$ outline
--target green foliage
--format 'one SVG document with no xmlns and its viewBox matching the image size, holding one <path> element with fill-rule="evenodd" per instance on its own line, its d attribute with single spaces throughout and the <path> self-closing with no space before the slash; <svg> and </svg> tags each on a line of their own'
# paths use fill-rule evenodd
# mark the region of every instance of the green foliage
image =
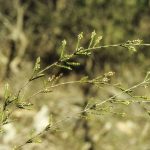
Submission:
<svg viewBox="0 0 150 150">
<path fill-rule="evenodd" d="M 29 100 L 39 94 L 54 92 L 54 89 L 57 87 L 70 84 L 88 84 L 96 86 L 98 88 L 104 88 L 107 86 L 114 87 L 120 90 L 119 94 L 114 95 L 106 99 L 102 99 L 100 101 L 95 98 L 90 99 L 85 108 L 73 116 L 68 116 L 60 122 L 54 122 L 51 115 L 50 121 L 43 131 L 37 134 L 35 133 L 23 144 L 15 148 L 15 150 L 19 149 L 27 144 L 34 143 L 40 143 L 41 139 L 40 137 L 44 134 L 49 131 L 53 131 L 57 130 L 57 125 L 62 123 L 67 119 L 69 119 L 75 116 L 84 119 L 88 119 L 92 116 L 97 116 L 107 114 L 111 114 L 123 117 L 125 116 L 125 112 L 116 111 L 114 108 L 115 106 L 120 104 L 127 105 L 134 103 L 140 102 L 142 103 L 150 101 L 148 97 L 144 96 L 134 95 L 133 91 L 139 87 L 145 87 L 149 85 L 150 81 L 150 72 L 148 71 L 143 81 L 133 86 L 126 89 L 122 86 L 115 84 L 111 83 L 111 78 L 116 74 L 112 71 L 108 72 L 91 79 L 87 76 L 84 76 L 80 79 L 75 81 L 61 82 L 59 83 L 60 78 L 64 75 L 61 73 L 57 75 L 55 74 L 47 78 L 46 75 L 46 71 L 52 69 L 52 67 L 56 68 L 59 67 L 63 69 L 71 70 L 75 67 L 80 66 L 80 62 L 73 61 L 74 58 L 79 58 L 83 56 L 90 56 L 94 50 L 98 50 L 102 48 L 117 47 L 122 47 L 126 48 L 130 51 L 136 52 L 135 46 L 150 46 L 149 44 L 142 43 L 142 41 L 140 40 L 127 41 L 127 42 L 119 44 L 107 45 L 98 45 L 103 36 L 96 37 L 96 33 L 97 32 L 93 31 L 90 38 L 89 43 L 87 48 L 81 45 L 81 40 L 84 38 L 83 33 L 80 33 L 77 38 L 77 42 L 76 47 L 72 54 L 69 54 L 67 51 L 66 43 L 65 39 L 62 43 L 60 56 L 58 60 L 42 69 L 40 57 L 37 58 L 33 69 L 33 73 L 25 85 L 23 85 L 17 93 L 11 94 L 8 83 L 5 86 L 4 99 L 3 106 L 0 113 L 1 127 L 5 124 L 9 123 L 13 110 L 10 106 L 11 104 L 17 109 L 30 109 L 33 104 L 30 103 Z M 22 98 L 22 92 L 26 86 L 27 87 L 30 82 L 34 82 L 38 79 L 45 76 L 45 79 L 43 83 L 43 87 L 38 91 L 37 91 L 27 98 L 25 99 Z M 126 94 L 130 97 L 127 99 L 121 99 L 118 97 L 124 94 Z"/>
<path fill-rule="evenodd" d="M 79 0 L 73 0 L 68 2 L 67 0 L 57 0 L 45 1 L 41 0 L 35 1 L 20 1 L 18 0 L 6 1 L 1 0 L 0 3 L 0 28 L 1 26 L 0 39 L 1 48 L 0 53 L 0 71 L 3 77 L 3 72 L 7 74 L 7 69 L 11 72 L 14 60 L 21 54 L 20 61 L 17 67 L 22 71 L 14 74 L 18 81 L 11 85 L 14 78 L 5 82 L 10 82 L 4 86 L 4 92 L 3 97 L 0 89 L 0 134 L 3 134 L 3 126 L 11 122 L 16 122 L 19 126 L 22 121 L 16 121 L 14 117 L 17 111 L 21 112 L 32 109 L 37 105 L 41 106 L 43 99 L 48 100 L 44 97 L 49 93 L 52 99 L 57 95 L 57 89 L 62 95 L 61 87 L 69 85 L 74 88 L 77 86 L 85 97 L 81 98 L 84 100 L 76 104 L 81 111 L 72 115 L 70 111 L 69 117 L 64 115 L 61 121 L 62 113 L 54 106 L 50 111 L 54 112 L 53 119 L 42 132 L 38 134 L 33 132 L 22 145 L 13 149 L 20 149 L 27 144 L 40 142 L 43 134 L 52 133 L 59 129 L 56 126 L 64 124 L 67 119 L 73 122 L 77 119 L 82 120 L 84 126 L 88 129 L 93 127 L 89 134 L 91 137 L 86 137 L 88 134 L 85 130 L 85 140 L 92 139 L 96 144 L 99 143 L 101 149 L 116 149 L 122 146 L 120 140 L 122 136 L 118 136 L 116 130 L 111 132 L 103 126 L 106 121 L 112 123 L 111 118 L 107 119 L 107 115 L 112 115 L 113 119 L 116 117 L 124 117 L 126 113 L 131 113 L 131 111 L 125 112 L 126 109 L 130 109 L 134 104 L 140 106 L 141 110 L 149 115 L 149 105 L 150 97 L 143 92 L 148 93 L 150 78 L 150 72 L 147 73 L 143 80 L 139 79 L 145 72 L 149 70 L 149 57 L 150 52 L 145 47 L 150 45 L 144 42 L 149 41 L 149 0 L 128 0 L 124 1 L 118 0 L 87 0 L 83 1 Z M 136 118 L 141 126 L 143 131 L 138 130 L 139 135 L 133 130 L 138 138 L 136 140 L 131 136 L 132 139 L 128 141 L 123 137 L 123 146 L 129 142 L 136 141 L 136 149 L 149 149 L 149 137 L 143 135 L 149 131 L 148 119 L 144 122 L 145 115 L 141 120 L 140 116 Z M 137 73 L 129 77 L 126 67 L 121 72 L 122 63 L 131 62 L 134 67 L 138 59 L 139 67 L 143 64 L 144 68 L 138 68 Z M 36 59 L 31 75 L 25 84 L 21 83 L 20 77 L 22 73 L 25 78 L 26 67 L 38 56 L 41 56 Z M 95 133 L 99 130 L 95 125 L 93 119 L 99 120 L 100 117 L 106 119 L 97 125 L 101 128 L 101 133 L 97 136 L 101 136 L 100 142 L 96 142 L 97 138 L 96 134 L 92 137 L 92 133 L 95 129 Z M 70 135 L 68 144 L 77 145 L 75 149 L 86 149 L 92 143 L 88 142 L 83 143 L 87 146 L 81 148 L 79 145 L 82 145 L 81 135 L 79 139 L 75 144 Z M 78 71 L 75 76 L 78 80 L 70 80 L 71 76 L 66 76 L 66 72 L 74 75 L 74 68 Z M 42 94 L 42 100 L 34 102 L 34 98 Z M 125 77 L 130 83 L 119 84 Z M 110 140 L 112 132 L 115 137 L 115 141 Z M 108 134 L 109 145 L 107 145 L 105 138 Z M 135 120 L 135 116 L 131 114 L 129 118 Z M 114 94 L 112 89 L 116 90 L 118 94 Z M 71 104 L 67 109 L 73 107 L 71 98 Z M 33 85 L 37 87 L 30 90 Z M 17 92 L 14 90 L 20 86 Z M 63 127 L 68 130 L 69 126 Z M 139 35 L 143 41 L 138 39 Z M 25 48 L 24 55 L 22 48 Z M 147 63 L 144 57 L 148 58 Z M 0 85 L 4 84 L 0 80 Z M 44 84 L 39 86 L 39 82 Z M 55 102 L 56 106 L 60 102 Z M 143 141 L 147 144 L 143 146 Z M 83 61 L 84 58 L 89 61 Z M 139 80 L 139 83 L 133 83 Z M 61 103 L 67 102 L 62 100 Z M 126 117 L 121 120 L 126 120 Z M 117 136 L 120 139 L 117 141 Z M 131 149 L 134 149 L 131 144 Z M 96 96 L 100 93 L 100 96 Z"/>
</svg>

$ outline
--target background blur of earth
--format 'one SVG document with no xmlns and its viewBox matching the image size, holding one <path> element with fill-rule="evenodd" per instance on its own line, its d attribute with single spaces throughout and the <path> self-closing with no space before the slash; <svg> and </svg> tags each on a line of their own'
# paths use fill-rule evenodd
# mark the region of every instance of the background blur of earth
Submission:
<svg viewBox="0 0 150 150">
<path fill-rule="evenodd" d="M 122 43 L 131 40 L 141 39 L 145 43 L 150 43 L 150 0 L 80 0 L 10 0 L 0 0 L 0 106 L 2 106 L 3 100 L 4 87 L 5 83 L 9 83 L 11 89 L 14 93 L 28 80 L 32 73 L 34 63 L 37 57 L 41 56 L 41 66 L 44 67 L 54 62 L 59 58 L 61 41 L 66 39 L 67 43 L 67 49 L 68 53 L 72 53 L 75 48 L 78 34 L 83 32 L 83 39 L 81 43 L 83 47 L 88 47 L 91 32 L 95 30 L 98 35 L 104 37 L 101 41 L 100 45 L 105 45 Z M 142 150 L 150 150 L 150 118 L 149 113 L 150 107 L 149 103 L 134 103 L 129 105 L 119 104 L 113 105 L 113 111 L 116 113 L 107 113 L 96 115 L 90 120 L 73 119 L 60 123 L 59 131 L 55 133 L 47 133 L 42 136 L 42 143 L 38 144 L 29 144 L 23 147 L 23 150 L 71 150 Z M 12 116 L 15 121 L 2 127 L 4 131 L 0 136 L 0 150 L 10 150 L 13 146 L 21 144 L 30 137 L 32 133 L 37 133 L 41 131 L 49 121 L 49 117 L 52 115 L 55 122 L 82 110 L 86 101 L 94 97 L 100 100 L 102 100 L 120 92 L 118 89 L 107 86 L 103 88 L 97 88 L 90 86 L 75 84 L 70 84 L 55 88 L 53 92 L 39 95 L 30 100 L 34 105 L 31 110 L 15 110 Z M 102 49 L 96 51 L 89 57 L 84 57 L 74 60 L 81 62 L 81 66 L 74 67 L 73 71 L 61 69 L 52 69 L 47 72 L 47 77 L 62 72 L 63 76 L 59 82 L 79 80 L 82 76 L 88 76 L 92 78 L 110 71 L 116 72 L 112 79 L 112 83 L 120 83 L 126 88 L 130 87 L 140 82 L 144 79 L 146 72 L 150 70 L 150 47 L 137 47 L 137 52 L 132 54 L 122 47 Z M 27 98 L 43 86 L 43 80 L 41 79 L 29 85 L 23 93 L 22 99 Z M 135 90 L 134 95 L 150 96 L 150 87 L 140 87 Z M 119 113 L 125 113 L 125 116 L 119 115 Z M 121 97 L 126 99 L 126 94 Z"/>
</svg>

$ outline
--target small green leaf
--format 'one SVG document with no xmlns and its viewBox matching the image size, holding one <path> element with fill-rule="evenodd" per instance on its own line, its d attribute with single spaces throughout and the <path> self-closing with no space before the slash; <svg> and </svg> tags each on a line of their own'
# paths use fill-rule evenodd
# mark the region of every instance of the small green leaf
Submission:
<svg viewBox="0 0 150 150">
<path fill-rule="evenodd" d="M 44 74 L 38 74 L 30 79 L 29 80 L 29 81 L 33 81 L 34 80 L 42 77 L 46 75 Z"/>
<path fill-rule="evenodd" d="M 7 83 L 6 82 L 5 87 L 4 96 L 5 100 L 9 98 L 10 97 L 9 84 Z"/>
<path fill-rule="evenodd" d="M 96 47 L 100 42 L 102 40 L 102 36 L 99 36 L 96 40 L 93 46 L 94 47 Z"/>
<path fill-rule="evenodd" d="M 76 62 L 65 62 L 69 65 L 74 66 L 80 66 L 80 63 Z"/>
<path fill-rule="evenodd" d="M 78 38 L 80 41 L 83 37 L 83 32 L 82 32 L 78 35 Z"/>
<path fill-rule="evenodd" d="M 78 51 L 80 44 L 80 43 L 83 38 L 83 32 L 82 32 L 78 35 L 78 39 L 76 47 L 76 51 Z"/>
<path fill-rule="evenodd" d="M 65 54 L 63 57 L 62 59 L 61 57 L 61 61 L 64 62 L 72 58 L 73 56 L 74 55 L 69 55 Z"/>
<path fill-rule="evenodd" d="M 63 65 L 55 65 L 58 67 L 70 70 L 71 70 L 73 69 L 69 66 Z"/>
<path fill-rule="evenodd" d="M 76 55 L 80 55 L 89 56 L 91 55 L 91 52 L 86 52 L 82 51 L 84 52 L 80 51 L 82 52 L 77 52 Z"/>
<path fill-rule="evenodd" d="M 94 39 L 96 35 L 96 32 L 94 30 L 91 35 L 91 38 L 88 48 L 91 48 L 93 44 Z"/>
<path fill-rule="evenodd" d="M 34 68 L 34 72 L 37 71 L 39 71 L 40 67 L 40 62 L 41 60 L 39 56 L 36 60 L 36 62 Z"/>
<path fill-rule="evenodd" d="M 61 53 L 60 58 L 61 60 L 64 56 L 64 54 L 65 48 L 67 43 L 66 40 L 63 40 L 62 43 Z"/>
<path fill-rule="evenodd" d="M 34 104 L 31 103 L 21 102 L 19 103 L 18 104 L 17 102 L 16 107 L 22 109 L 26 109 Z"/>
</svg>

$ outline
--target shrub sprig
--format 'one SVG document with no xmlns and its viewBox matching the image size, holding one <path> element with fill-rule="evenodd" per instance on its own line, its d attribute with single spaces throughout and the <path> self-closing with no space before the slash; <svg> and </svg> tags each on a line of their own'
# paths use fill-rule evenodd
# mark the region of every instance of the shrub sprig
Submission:
<svg viewBox="0 0 150 150">
<path fill-rule="evenodd" d="M 93 31 L 87 48 L 81 45 L 81 41 L 84 37 L 82 32 L 78 35 L 77 39 L 77 43 L 74 51 L 72 54 L 68 54 L 67 49 L 67 44 L 66 40 L 63 40 L 60 48 L 61 50 L 59 59 L 55 62 L 49 65 L 44 68 L 41 67 L 41 61 L 40 57 L 37 58 L 34 66 L 32 75 L 31 76 L 24 85 L 20 88 L 16 94 L 12 94 L 9 88 L 8 84 L 6 84 L 5 88 L 4 101 L 0 111 L 0 128 L 2 132 L 2 126 L 12 121 L 11 120 L 11 116 L 16 109 L 29 109 L 34 104 L 27 102 L 32 98 L 40 94 L 53 92 L 56 87 L 58 87 L 70 84 L 91 84 L 97 87 L 102 87 L 105 85 L 109 86 L 113 86 L 121 90 L 119 94 L 114 95 L 104 100 L 101 99 L 96 102 L 94 101 L 92 104 L 89 102 L 84 109 L 77 113 L 71 116 L 67 116 L 60 121 L 54 123 L 50 122 L 43 131 L 37 134 L 33 135 L 26 141 L 22 145 L 14 147 L 14 150 L 18 150 L 27 144 L 32 143 L 36 143 L 40 141 L 40 136 L 50 131 L 52 132 L 57 130 L 57 127 L 65 121 L 72 118 L 81 117 L 87 120 L 89 115 L 95 115 L 93 116 L 101 115 L 105 113 L 111 113 L 119 115 L 124 116 L 124 112 L 114 112 L 112 108 L 108 103 L 115 104 L 123 104 L 128 105 L 135 102 L 150 102 L 149 98 L 145 96 L 139 96 L 133 95 L 132 91 L 139 87 L 147 87 L 150 83 L 150 72 L 147 73 L 143 81 L 133 86 L 126 89 L 123 87 L 118 86 L 114 84 L 110 84 L 109 81 L 114 74 L 112 71 L 104 74 L 90 80 L 89 77 L 85 76 L 77 81 L 73 81 L 59 82 L 59 80 L 62 76 L 62 74 L 57 75 L 53 74 L 51 77 L 47 77 L 42 88 L 25 99 L 22 99 L 21 96 L 22 91 L 30 84 L 28 83 L 34 82 L 37 80 L 46 76 L 46 71 L 57 67 L 69 70 L 71 70 L 75 67 L 80 66 L 80 62 L 74 60 L 75 57 L 90 56 L 94 50 L 98 50 L 103 48 L 118 47 L 122 47 L 128 49 L 128 51 L 137 52 L 136 47 L 145 46 L 150 46 L 150 44 L 143 43 L 142 40 L 138 40 L 128 41 L 123 43 L 108 45 L 100 45 L 101 39 L 102 41 L 102 36 L 97 36 L 95 31 Z M 124 94 L 126 94 L 131 98 L 127 99 L 121 99 L 118 97 Z M 12 108 L 9 106 L 13 106 Z"/>
</svg>

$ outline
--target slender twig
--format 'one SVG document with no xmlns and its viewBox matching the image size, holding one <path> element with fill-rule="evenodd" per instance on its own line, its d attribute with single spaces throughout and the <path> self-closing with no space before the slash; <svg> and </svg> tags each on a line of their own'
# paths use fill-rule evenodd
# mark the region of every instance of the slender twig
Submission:
<svg viewBox="0 0 150 150">
<path fill-rule="evenodd" d="M 58 61 L 54 62 L 53 64 L 49 65 L 40 71 L 38 74 L 40 74 L 46 71 L 55 66 L 60 62 Z"/>
<path fill-rule="evenodd" d="M 125 43 L 116 44 L 108 45 L 104 45 L 96 47 L 92 47 L 91 48 L 92 42 L 88 48 L 86 48 L 80 49 L 79 45 L 77 45 L 77 49 L 71 54 L 67 57 L 67 55 L 62 54 L 61 58 L 60 58 L 55 62 L 47 66 L 43 69 L 38 72 L 36 72 L 36 76 L 33 71 L 33 76 L 21 87 L 17 94 L 17 100 L 18 100 L 21 93 L 28 85 L 31 82 L 38 78 L 43 76 L 43 73 L 55 66 L 60 66 L 67 62 L 68 61 L 72 60 L 75 57 L 81 54 L 89 55 L 91 51 L 94 50 L 98 50 L 103 48 L 116 47 L 123 47 L 128 48 L 136 46 L 150 46 L 150 44 L 146 43 L 128 43 L 129 42 Z M 51 91 L 52 89 L 63 85 L 83 83 L 92 83 L 92 80 L 81 82 L 81 80 L 77 80 L 79 81 L 72 81 L 51 85 L 48 87 L 42 89 L 33 94 L 25 100 L 27 100 L 27 101 L 39 94 L 42 93 L 52 92 Z M 134 89 L 147 83 L 149 83 L 150 82 L 145 80 L 133 86 L 125 90 L 124 90 L 118 94 L 115 95 L 99 103 L 96 103 L 95 106 L 100 106 L 108 102 L 115 101 L 117 97 Z M 55 123 L 50 129 L 53 129 L 57 126 L 62 122 L 71 118 L 73 118 L 78 115 L 80 116 L 83 113 L 87 113 L 91 108 L 92 107 L 87 107 L 72 116 L 68 116 L 63 119 L 62 120 Z M 45 128 L 43 131 L 37 134 L 33 137 L 28 140 L 24 143 L 16 148 L 17 149 L 19 149 L 25 145 L 29 143 L 32 143 L 32 140 L 38 136 L 40 136 L 46 132 L 48 131 Z M 3 113 L 5 113 L 4 110 Z M 3 120 L 3 115 L 2 118 Z M 2 120 L 1 121 L 2 123 Z"/>
<path fill-rule="evenodd" d="M 125 43 L 119 43 L 119 44 L 105 45 L 100 46 L 96 47 L 95 47 L 84 49 L 84 51 L 97 50 L 101 49 L 102 48 L 117 47 L 125 47 L 123 46 L 124 44 Z M 64 62 L 59 59 L 58 60 L 50 65 L 47 66 L 43 69 L 37 73 L 37 75 L 41 74 L 53 67 L 58 65 L 60 62 L 60 64 Z M 146 43 L 143 43 L 139 44 L 125 44 L 127 46 L 150 46 L 150 44 Z M 73 52 L 70 56 L 71 57 L 67 59 L 69 60 L 72 59 L 72 58 L 77 56 L 77 52 L 79 52 L 77 50 Z"/>
<path fill-rule="evenodd" d="M 119 44 L 105 45 L 100 46 L 96 47 L 88 48 L 83 50 L 97 50 L 103 48 L 116 47 L 123 47 L 123 44 L 125 43 L 121 43 Z M 130 45 L 135 46 L 148 46 L 149 48 L 150 44 L 148 43 L 145 43 L 141 44 L 126 44 L 126 46 L 132 46 Z"/>
<path fill-rule="evenodd" d="M 145 84 L 147 82 L 143 81 L 139 83 L 121 92 L 105 100 L 101 102 L 96 104 L 96 106 L 98 106 L 103 105 L 103 104 L 113 100 L 117 97 L 132 90 L 140 86 Z M 87 111 L 91 108 L 88 108 L 84 111 Z"/>
</svg>

